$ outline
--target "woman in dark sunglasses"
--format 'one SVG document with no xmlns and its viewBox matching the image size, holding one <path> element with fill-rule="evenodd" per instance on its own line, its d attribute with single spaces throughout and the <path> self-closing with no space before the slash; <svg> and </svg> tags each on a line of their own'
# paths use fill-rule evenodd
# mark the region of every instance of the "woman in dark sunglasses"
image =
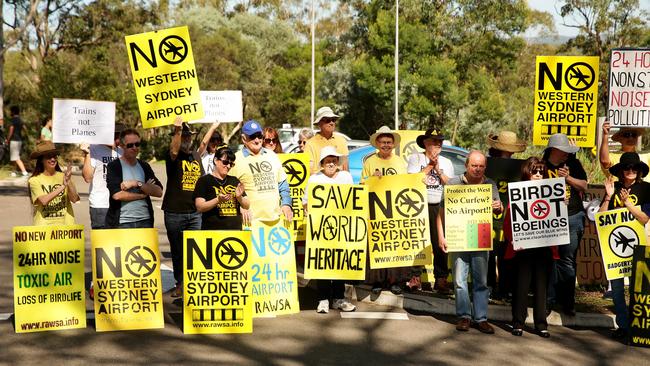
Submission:
<svg viewBox="0 0 650 366">
<path fill-rule="evenodd" d="M 282 153 L 283 151 L 279 138 L 278 132 L 274 128 L 266 127 L 263 131 L 263 137 L 264 135 L 263 143 L 263 147 L 272 151 L 276 153 Z"/>
<path fill-rule="evenodd" d="M 235 155 L 225 144 L 216 149 L 214 157 L 214 169 L 211 174 L 203 175 L 196 183 L 193 197 L 198 211 L 202 213 L 202 230 L 241 230 L 243 222 L 241 208 L 248 209 L 250 204 L 243 187 L 238 179 L 227 174 L 235 164 Z"/>
<path fill-rule="evenodd" d="M 643 129 L 639 128 L 633 128 L 627 127 L 621 128 L 611 136 L 611 140 L 620 143 L 620 151 L 610 151 L 609 140 L 610 125 L 609 121 L 604 121 L 602 128 L 602 139 L 599 154 L 599 160 L 603 171 L 606 177 L 610 176 L 609 168 L 618 163 L 623 153 L 628 152 L 634 152 L 638 153 L 640 160 L 646 163 L 650 163 L 650 153 L 640 153 L 637 150 L 639 139 L 643 134 Z M 648 181 L 647 176 L 644 180 Z"/>
</svg>

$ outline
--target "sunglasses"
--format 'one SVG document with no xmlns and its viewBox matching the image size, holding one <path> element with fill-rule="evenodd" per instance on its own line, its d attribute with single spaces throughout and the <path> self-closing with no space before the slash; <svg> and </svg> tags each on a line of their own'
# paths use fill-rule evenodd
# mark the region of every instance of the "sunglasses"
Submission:
<svg viewBox="0 0 650 366">
<path fill-rule="evenodd" d="M 264 143 L 269 144 L 274 143 L 272 144 L 277 144 L 277 143 L 276 139 L 270 138 L 265 138 L 264 141 Z"/>
<path fill-rule="evenodd" d="M 57 158 L 58 154 L 46 154 L 48 155 L 43 155 L 43 158 L 47 160 L 54 159 L 52 158 Z"/>
<path fill-rule="evenodd" d="M 626 165 L 628 166 L 624 166 L 622 170 L 625 171 L 631 171 L 629 170 L 635 171 L 637 170 L 635 166 L 633 165 Z"/>
<path fill-rule="evenodd" d="M 235 162 L 228 160 L 215 159 L 221 162 L 224 166 L 228 166 L 233 167 L 235 166 Z"/>
<path fill-rule="evenodd" d="M 305 140 L 299 140 L 298 143 L 299 145 L 303 145 L 307 143 L 306 142 Z"/>
<path fill-rule="evenodd" d="M 637 136 L 638 135 L 634 132 L 625 132 L 621 133 L 621 135 L 623 138 L 636 138 Z"/>
<path fill-rule="evenodd" d="M 336 123 L 336 119 L 332 118 L 323 118 L 319 121 L 321 122 L 326 123 Z"/>
<path fill-rule="evenodd" d="M 264 137 L 262 133 L 261 132 L 257 132 L 252 135 L 249 135 L 248 138 L 250 140 L 260 139 L 264 139 Z"/>
<path fill-rule="evenodd" d="M 538 174 L 543 175 L 544 171 L 544 169 L 542 168 L 534 168 L 532 169 L 531 170 L 531 174 L 534 175 Z"/>
<path fill-rule="evenodd" d="M 140 142 L 137 142 L 133 143 L 127 143 L 125 146 L 130 149 L 136 147 L 134 148 L 138 148 L 142 145 L 141 144 Z"/>
</svg>

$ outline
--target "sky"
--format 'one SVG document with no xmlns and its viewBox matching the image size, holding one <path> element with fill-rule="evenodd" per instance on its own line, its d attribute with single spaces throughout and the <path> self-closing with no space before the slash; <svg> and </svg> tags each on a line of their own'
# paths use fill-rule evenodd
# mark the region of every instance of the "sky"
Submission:
<svg viewBox="0 0 650 366">
<path fill-rule="evenodd" d="M 577 30 L 575 28 L 567 27 L 562 25 L 562 18 L 559 14 L 560 8 L 564 1 L 554 0 L 528 0 L 529 6 L 533 9 L 545 11 L 550 13 L 554 17 L 555 21 L 556 30 L 559 36 L 574 36 L 577 34 Z M 640 0 L 640 7 L 650 11 L 650 0 Z"/>
</svg>

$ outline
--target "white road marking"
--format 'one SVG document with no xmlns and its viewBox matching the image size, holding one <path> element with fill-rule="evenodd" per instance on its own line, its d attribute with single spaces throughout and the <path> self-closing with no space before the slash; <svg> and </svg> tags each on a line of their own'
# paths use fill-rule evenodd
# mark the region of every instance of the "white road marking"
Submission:
<svg viewBox="0 0 650 366">
<path fill-rule="evenodd" d="M 340 312 L 341 318 L 347 318 L 352 319 L 350 318 L 363 319 L 377 319 L 400 320 L 409 320 L 407 313 L 383 312 Z"/>
</svg>

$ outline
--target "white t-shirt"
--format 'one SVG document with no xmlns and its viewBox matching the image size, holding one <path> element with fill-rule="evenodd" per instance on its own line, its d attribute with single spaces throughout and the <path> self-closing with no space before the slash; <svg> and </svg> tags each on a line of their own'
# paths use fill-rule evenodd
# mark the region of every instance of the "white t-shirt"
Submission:
<svg viewBox="0 0 650 366">
<path fill-rule="evenodd" d="M 425 178 L 425 182 L 427 190 L 427 200 L 429 204 L 436 204 L 441 202 L 443 190 L 443 186 L 439 176 L 432 170 Z M 420 173 L 429 163 L 430 159 L 423 153 L 414 153 L 409 156 L 407 170 L 408 173 Z M 453 163 L 447 158 L 439 154 L 438 159 L 438 166 L 440 171 L 450 179 L 454 174 Z"/>
<path fill-rule="evenodd" d="M 316 173 L 310 176 L 305 188 L 303 200 L 303 204 L 306 204 L 308 195 L 309 188 L 308 188 L 310 184 L 354 184 L 353 179 L 351 175 L 348 171 L 339 171 L 332 179 L 321 172 Z"/>
<path fill-rule="evenodd" d="M 206 150 L 201 157 L 201 161 L 205 174 L 206 175 L 207 175 L 211 174 L 214 169 L 215 164 L 214 163 L 214 159 L 215 153 L 208 153 L 207 150 Z"/>
<path fill-rule="evenodd" d="M 93 208 L 109 208 L 109 192 L 106 183 L 106 166 L 112 161 L 122 156 L 122 149 L 118 147 L 117 152 L 107 145 L 98 145 L 94 144 L 90 146 L 90 164 L 94 171 L 91 183 L 89 189 L 89 205 Z"/>
</svg>

